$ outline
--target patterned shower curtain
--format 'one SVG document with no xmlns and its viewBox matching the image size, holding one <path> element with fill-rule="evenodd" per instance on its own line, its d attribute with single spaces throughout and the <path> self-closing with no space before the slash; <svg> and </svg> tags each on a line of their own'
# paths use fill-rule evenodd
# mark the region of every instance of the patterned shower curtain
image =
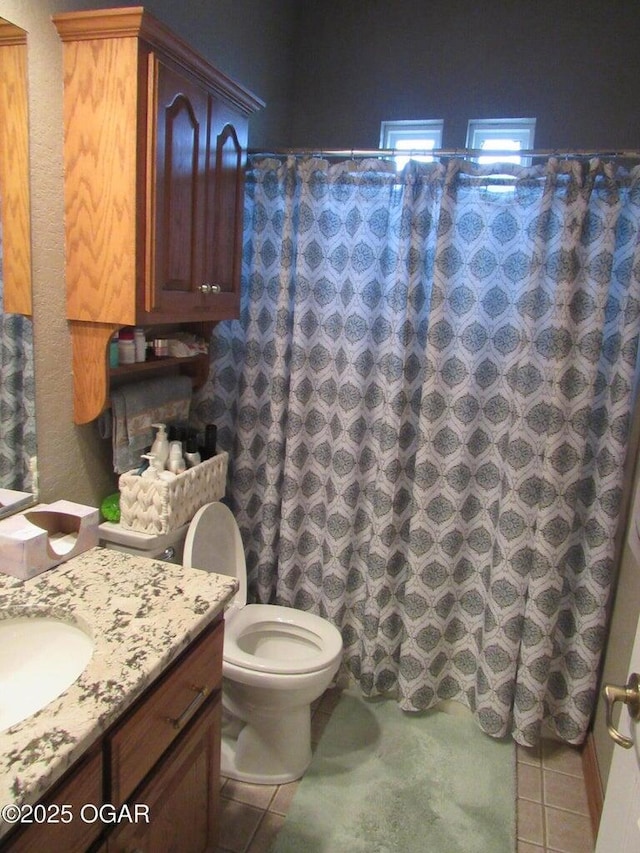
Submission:
<svg viewBox="0 0 640 853">
<path fill-rule="evenodd" d="M 0 487 L 22 491 L 33 491 L 35 486 L 29 460 L 36 454 L 35 397 L 32 320 L 21 315 L 4 313 L 2 261 L 3 257 L 2 230 L 0 226 Z"/>
<path fill-rule="evenodd" d="M 409 165 L 400 176 L 381 160 L 354 162 L 266 158 L 252 163 L 247 180 L 244 295 L 241 321 L 220 324 L 214 332 L 211 381 L 199 400 L 198 417 L 218 422 L 220 443 L 232 456 L 231 496 L 245 542 L 252 597 L 314 611 L 335 623 L 343 633 L 346 665 L 366 695 L 394 694 L 403 710 L 427 709 L 444 699 L 458 700 L 470 708 L 483 731 L 534 746 L 544 722 L 567 742 L 582 742 L 592 713 L 613 577 L 614 545 L 631 408 L 639 322 L 640 170 L 625 172 L 610 163 L 551 159 L 541 166 L 477 166 L 463 160 Z"/>
</svg>

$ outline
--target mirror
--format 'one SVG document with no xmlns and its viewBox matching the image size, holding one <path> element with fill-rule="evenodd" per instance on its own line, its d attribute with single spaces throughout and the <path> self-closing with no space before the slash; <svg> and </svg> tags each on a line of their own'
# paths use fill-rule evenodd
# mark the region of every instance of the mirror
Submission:
<svg viewBox="0 0 640 853">
<path fill-rule="evenodd" d="M 0 165 L 0 518 L 35 501 L 36 487 L 35 461 L 36 457 L 35 397 L 31 293 L 31 241 L 30 230 L 27 68 L 27 32 L 0 17 Z"/>
</svg>

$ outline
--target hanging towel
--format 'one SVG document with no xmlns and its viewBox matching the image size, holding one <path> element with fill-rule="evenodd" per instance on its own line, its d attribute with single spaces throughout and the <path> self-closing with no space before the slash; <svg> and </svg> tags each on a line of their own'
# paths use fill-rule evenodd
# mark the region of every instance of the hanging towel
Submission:
<svg viewBox="0 0 640 853">
<path fill-rule="evenodd" d="M 179 375 L 136 382 L 111 391 L 112 429 L 112 441 L 114 465 L 114 471 L 120 475 L 140 466 L 140 455 L 153 443 L 154 433 L 152 425 L 156 423 L 186 422 L 188 418 L 192 394 L 192 383 L 188 376 Z"/>
</svg>

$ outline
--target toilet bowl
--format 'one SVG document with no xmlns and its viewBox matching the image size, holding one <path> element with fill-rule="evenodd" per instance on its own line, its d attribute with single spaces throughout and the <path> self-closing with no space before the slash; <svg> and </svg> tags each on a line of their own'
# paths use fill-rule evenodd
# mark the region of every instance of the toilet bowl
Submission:
<svg viewBox="0 0 640 853">
<path fill-rule="evenodd" d="M 311 759 L 310 704 L 327 689 L 338 669 L 342 655 L 342 638 L 336 627 L 317 615 L 284 606 L 247 603 L 246 565 L 240 532 L 231 511 L 218 501 L 201 507 L 189 525 L 184 548 L 183 565 L 236 577 L 240 586 L 226 612 L 223 657 L 223 723 L 220 774 L 237 780 L 259 784 L 280 784 L 301 778 Z"/>
</svg>

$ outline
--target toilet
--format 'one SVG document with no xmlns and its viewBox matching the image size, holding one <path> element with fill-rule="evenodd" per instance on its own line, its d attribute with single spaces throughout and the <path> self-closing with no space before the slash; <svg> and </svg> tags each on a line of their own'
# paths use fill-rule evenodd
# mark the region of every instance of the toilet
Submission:
<svg viewBox="0 0 640 853">
<path fill-rule="evenodd" d="M 240 587 L 226 611 L 223 656 L 223 718 L 221 760 L 221 774 L 236 780 L 258 784 L 281 784 L 301 778 L 311 759 L 310 704 L 327 689 L 336 674 L 342 658 L 342 638 L 336 626 L 317 615 L 285 606 L 257 604 L 247 604 L 247 583 L 244 551 L 239 529 L 231 511 L 223 503 L 213 502 L 200 508 L 188 527 L 184 548 L 184 566 L 236 577 Z"/>
</svg>

